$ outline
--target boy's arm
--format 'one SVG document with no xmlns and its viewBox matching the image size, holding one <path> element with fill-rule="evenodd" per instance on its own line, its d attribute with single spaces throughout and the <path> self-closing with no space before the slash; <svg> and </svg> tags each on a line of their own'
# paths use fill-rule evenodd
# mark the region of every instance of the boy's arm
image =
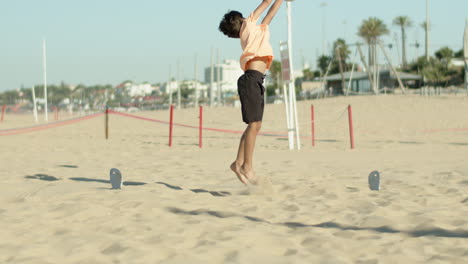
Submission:
<svg viewBox="0 0 468 264">
<path fill-rule="evenodd" d="M 253 16 L 253 18 L 256 22 L 260 16 L 268 7 L 272 2 L 272 0 L 262 0 L 261 4 L 256 8 L 252 14 Z"/>
<path fill-rule="evenodd" d="M 275 0 L 275 1 L 268 11 L 267 15 L 264 18 L 262 22 L 262 24 L 266 24 L 269 25 L 273 18 L 275 16 L 283 1 L 284 0 Z"/>
</svg>

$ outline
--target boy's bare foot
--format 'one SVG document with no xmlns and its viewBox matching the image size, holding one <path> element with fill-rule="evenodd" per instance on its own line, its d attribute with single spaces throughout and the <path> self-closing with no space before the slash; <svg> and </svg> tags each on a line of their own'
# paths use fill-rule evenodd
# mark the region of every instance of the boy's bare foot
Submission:
<svg viewBox="0 0 468 264">
<path fill-rule="evenodd" d="M 242 167 L 240 167 L 240 172 L 250 183 L 255 185 L 258 184 L 258 180 L 253 170 L 252 169 L 248 170 Z"/>
<path fill-rule="evenodd" d="M 241 182 L 246 185 L 248 184 L 248 182 L 247 178 L 243 175 L 242 174 L 240 170 L 240 166 L 237 165 L 236 162 L 233 162 L 230 167 L 231 169 L 236 175 Z"/>
</svg>

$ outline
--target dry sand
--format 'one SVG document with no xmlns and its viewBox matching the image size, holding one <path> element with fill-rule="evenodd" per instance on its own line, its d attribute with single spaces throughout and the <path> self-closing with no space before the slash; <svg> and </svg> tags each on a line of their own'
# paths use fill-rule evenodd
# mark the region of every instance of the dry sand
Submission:
<svg viewBox="0 0 468 264">
<path fill-rule="evenodd" d="M 468 263 L 468 98 L 463 96 L 422 97 L 395 95 L 391 96 L 343 97 L 298 103 L 302 137 L 302 150 L 289 151 L 286 139 L 270 136 L 258 136 L 254 165 L 259 176 L 267 177 L 271 183 L 254 188 L 243 187 L 228 167 L 235 157 L 239 134 L 204 131 L 204 147 L 199 150 L 197 129 L 174 127 L 174 147 L 168 148 L 168 125 L 114 115 L 110 115 L 110 139 L 104 140 L 104 116 L 68 125 L 19 135 L 0 136 L 1 155 L 0 182 L 0 263 L 368 263 Z M 204 127 L 238 130 L 245 128 L 240 119 L 240 110 L 235 108 L 206 108 Z M 285 117 L 283 105 L 267 105 L 262 131 L 285 133 Z M 7 115 L 0 129 L 33 125 L 31 115 Z M 175 111 L 175 122 L 197 126 L 198 110 L 184 109 Z M 126 182 L 122 190 L 111 190 L 108 181 L 110 168 L 119 168 Z M 353 106 L 356 148 L 350 151 L 346 108 L 349 103 Z M 380 170 L 383 185 L 380 191 L 369 191 L 366 178 L 372 170 Z M 310 130 L 310 106 L 315 104 L 317 141 L 315 149 L 311 147 Z M 139 116 L 163 120 L 168 120 L 168 111 L 133 113 Z"/>
</svg>

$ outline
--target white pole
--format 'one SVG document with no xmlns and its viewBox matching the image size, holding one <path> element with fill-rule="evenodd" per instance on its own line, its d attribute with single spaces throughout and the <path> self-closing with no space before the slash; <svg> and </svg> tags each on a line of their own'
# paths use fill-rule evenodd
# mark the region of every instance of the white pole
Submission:
<svg viewBox="0 0 468 264">
<path fill-rule="evenodd" d="M 214 71 L 214 49 L 212 46 L 211 51 L 211 58 L 210 75 L 210 107 L 213 107 L 214 95 L 213 87 Z"/>
<path fill-rule="evenodd" d="M 283 78 L 285 77 L 289 78 L 290 74 L 290 68 L 286 69 L 286 64 L 282 64 L 283 82 L 283 94 L 285 106 L 286 119 L 287 123 L 288 137 L 289 148 L 291 151 L 294 147 L 294 137 L 292 133 L 293 132 L 292 127 L 292 122 L 290 114 L 290 105 L 289 101 L 290 95 L 288 95 L 288 85 L 289 79 Z M 286 42 L 280 42 L 280 48 L 282 62 L 284 60 L 289 63 L 289 52 L 288 43 Z M 287 72 L 289 74 L 284 74 Z"/>
<path fill-rule="evenodd" d="M 326 8 L 327 4 L 326 2 L 322 2 L 320 5 L 320 8 L 321 6 L 323 10 L 322 11 L 322 55 L 325 55 L 326 53 L 326 25 L 325 27 L 326 21 Z"/>
<path fill-rule="evenodd" d="M 46 41 L 47 40 L 43 39 L 43 71 L 44 85 L 44 89 L 45 111 L 45 121 L 48 122 L 48 109 L 47 90 L 47 78 L 46 59 Z"/>
<path fill-rule="evenodd" d="M 218 99 L 218 106 L 220 106 L 221 105 L 222 97 L 221 77 L 221 69 L 220 58 L 219 47 L 217 50 L 217 72 L 216 76 L 218 92 L 217 91 Z"/>
<path fill-rule="evenodd" d="M 291 127 L 290 128 L 289 135 L 292 139 L 291 140 L 294 149 L 294 135 L 297 131 L 295 125 L 296 123 L 294 118 L 295 116 L 295 101 L 294 103 L 295 97 L 294 76 L 293 71 L 292 48 L 292 32 L 291 9 L 291 0 L 288 0 L 286 4 L 287 4 L 287 9 L 288 43 L 288 48 L 290 68 L 289 92 L 289 100 L 290 102 L 289 107 L 290 123 Z"/>
<path fill-rule="evenodd" d="M 180 62 L 178 59 L 177 64 L 177 82 L 176 80 L 177 86 L 177 109 L 181 109 L 181 96 L 180 73 Z"/>
<path fill-rule="evenodd" d="M 286 83 L 284 83 L 283 86 L 283 90 L 284 98 L 286 113 L 286 117 L 288 132 L 288 136 L 289 148 L 290 150 L 294 149 L 294 138 L 292 135 L 292 128 L 290 116 L 289 111 L 290 113 L 289 107 L 290 103 L 288 102 L 289 100 L 288 92 Z"/>
<path fill-rule="evenodd" d="M 353 77 L 355 66 L 355 65 L 353 62 L 350 76 L 350 78 L 347 88 L 346 92 L 346 96 L 350 95 L 349 94 L 349 90 L 350 90 L 352 85 Z"/>
<path fill-rule="evenodd" d="M 426 0 L 426 60 L 429 61 L 430 53 L 430 29 L 429 8 L 429 0 Z"/>
<path fill-rule="evenodd" d="M 195 57 L 195 63 L 194 68 L 195 66 L 194 72 L 195 90 L 195 108 L 198 108 L 199 104 L 199 98 L 198 81 L 198 55 L 196 52 Z"/>
<path fill-rule="evenodd" d="M 172 79 L 171 81 L 172 77 L 172 67 L 173 66 L 169 65 L 169 73 L 167 85 L 166 90 L 168 91 L 166 91 L 169 95 L 169 106 L 172 105 L 173 101 L 172 91 L 171 87 Z"/>
<path fill-rule="evenodd" d="M 32 90 L 33 104 L 33 112 L 34 118 L 36 123 L 38 123 L 37 107 L 35 93 L 35 88 L 36 87 L 32 86 Z"/>
<path fill-rule="evenodd" d="M 295 125 L 295 129 L 297 145 L 297 149 L 300 150 L 301 148 L 300 136 L 299 129 L 298 117 L 297 110 L 297 103 L 295 90 L 293 94 L 292 93 L 293 98 L 293 102 L 294 106 L 293 107 L 294 115 Z M 294 86 L 293 87 L 294 89 Z"/>
</svg>

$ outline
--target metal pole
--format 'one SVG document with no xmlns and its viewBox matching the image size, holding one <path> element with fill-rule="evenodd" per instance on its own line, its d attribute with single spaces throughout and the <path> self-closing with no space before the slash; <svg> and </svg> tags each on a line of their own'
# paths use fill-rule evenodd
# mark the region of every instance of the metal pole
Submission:
<svg viewBox="0 0 468 264">
<path fill-rule="evenodd" d="M 315 147 L 315 118 L 314 105 L 311 105 L 311 131 L 312 143 L 312 147 Z"/>
<path fill-rule="evenodd" d="M 176 80 L 177 86 L 177 109 L 180 109 L 181 107 L 181 96 L 180 73 L 180 62 L 178 59 L 177 64 L 177 82 Z"/>
<path fill-rule="evenodd" d="M 217 84 L 217 92 L 218 104 L 216 105 L 220 106 L 221 104 L 222 95 L 221 84 L 221 71 L 220 58 L 219 47 L 217 50 L 217 72 L 216 76 Z"/>
<path fill-rule="evenodd" d="M 399 85 L 404 95 L 405 93 L 406 95 L 406 90 L 398 74 L 394 68 L 391 62 L 391 60 L 387 53 L 386 52 L 382 43 L 382 42 L 379 41 L 378 43 L 383 53 L 387 60 L 388 64 L 390 67 L 393 73 L 396 77 L 399 83 Z"/>
<path fill-rule="evenodd" d="M 108 118 L 109 111 L 108 106 L 106 106 L 105 113 L 105 138 L 107 141 L 109 134 L 109 116 Z"/>
<path fill-rule="evenodd" d="M 366 71 L 368 75 L 369 80 L 369 84 L 372 85 L 373 81 L 373 79 L 370 68 L 369 69 L 370 65 L 368 65 L 366 61 L 363 53 L 360 46 L 362 44 L 357 43 L 357 48 L 360 55 L 361 60 L 363 64 L 366 69 Z M 375 90 L 374 91 L 375 93 Z"/>
<path fill-rule="evenodd" d="M 169 65 L 169 78 L 167 84 L 166 92 L 169 93 L 169 105 L 172 105 L 173 103 L 173 99 L 171 86 L 172 80 L 171 81 L 172 77 L 172 67 L 173 66 Z"/>
<path fill-rule="evenodd" d="M 290 108 L 289 115 L 290 113 L 291 126 L 293 134 L 296 134 L 297 148 L 300 149 L 300 140 L 298 128 L 297 112 L 296 101 L 294 81 L 293 63 L 292 52 L 293 45 L 292 44 L 292 30 L 291 7 L 291 0 L 287 0 L 287 10 L 288 32 L 288 47 L 290 67 L 289 95 L 290 103 Z"/>
<path fill-rule="evenodd" d="M 351 71 L 350 78 L 347 88 L 346 92 L 346 96 L 350 95 L 349 94 L 349 90 L 350 90 L 352 85 L 353 77 L 354 72 L 355 64 L 353 63 Z"/>
<path fill-rule="evenodd" d="M 351 149 L 354 149 L 355 145 L 354 144 L 354 134 L 353 127 L 352 110 L 351 105 L 348 105 L 348 117 L 349 125 L 350 141 L 350 145 Z"/>
<path fill-rule="evenodd" d="M 326 53 L 326 26 L 325 28 L 326 20 L 326 9 L 327 3 L 323 2 L 319 6 L 323 8 L 322 15 L 322 55 L 325 55 Z"/>
<path fill-rule="evenodd" d="M 198 81 L 198 55 L 196 52 L 195 57 L 195 63 L 194 67 L 195 67 L 194 71 L 195 91 L 195 107 L 196 109 L 199 105 L 199 98 Z"/>
<path fill-rule="evenodd" d="M 33 104 L 33 112 L 34 118 L 36 123 L 38 123 L 37 107 L 35 93 L 35 88 L 36 87 L 32 86 L 32 90 Z"/>
<path fill-rule="evenodd" d="M 429 56 L 430 50 L 429 52 L 430 46 L 430 28 L 429 23 L 430 25 L 429 12 L 429 0 L 426 0 L 426 23 L 425 27 L 426 35 L 426 41 L 425 45 L 426 53 L 426 61 L 429 61 L 430 54 Z"/>
<path fill-rule="evenodd" d="M 44 89 L 45 111 L 45 121 L 48 122 L 48 109 L 47 90 L 47 78 L 46 59 L 46 41 L 47 40 L 43 39 L 43 71 L 44 85 Z"/>
<path fill-rule="evenodd" d="M 345 86 L 346 86 L 345 82 L 345 78 L 344 73 L 342 60 L 340 52 L 341 52 L 341 46 L 339 45 L 338 44 L 335 51 L 336 55 L 336 59 L 338 60 L 339 65 L 339 69 L 342 80 L 342 90 L 344 94 Z M 346 94 L 347 96 L 347 93 Z"/>
<path fill-rule="evenodd" d="M 169 147 L 172 147 L 173 128 L 173 123 L 174 111 L 174 107 L 172 104 L 170 107 L 170 114 L 169 131 Z"/>
<path fill-rule="evenodd" d="M 214 97 L 213 87 L 214 71 L 214 48 L 211 48 L 211 57 L 210 80 L 210 88 L 209 86 L 210 92 L 210 107 L 213 107 Z"/>
<path fill-rule="evenodd" d="M 203 130 L 203 106 L 199 106 L 199 148 L 202 148 L 202 142 L 203 138 L 202 134 Z"/>
</svg>

